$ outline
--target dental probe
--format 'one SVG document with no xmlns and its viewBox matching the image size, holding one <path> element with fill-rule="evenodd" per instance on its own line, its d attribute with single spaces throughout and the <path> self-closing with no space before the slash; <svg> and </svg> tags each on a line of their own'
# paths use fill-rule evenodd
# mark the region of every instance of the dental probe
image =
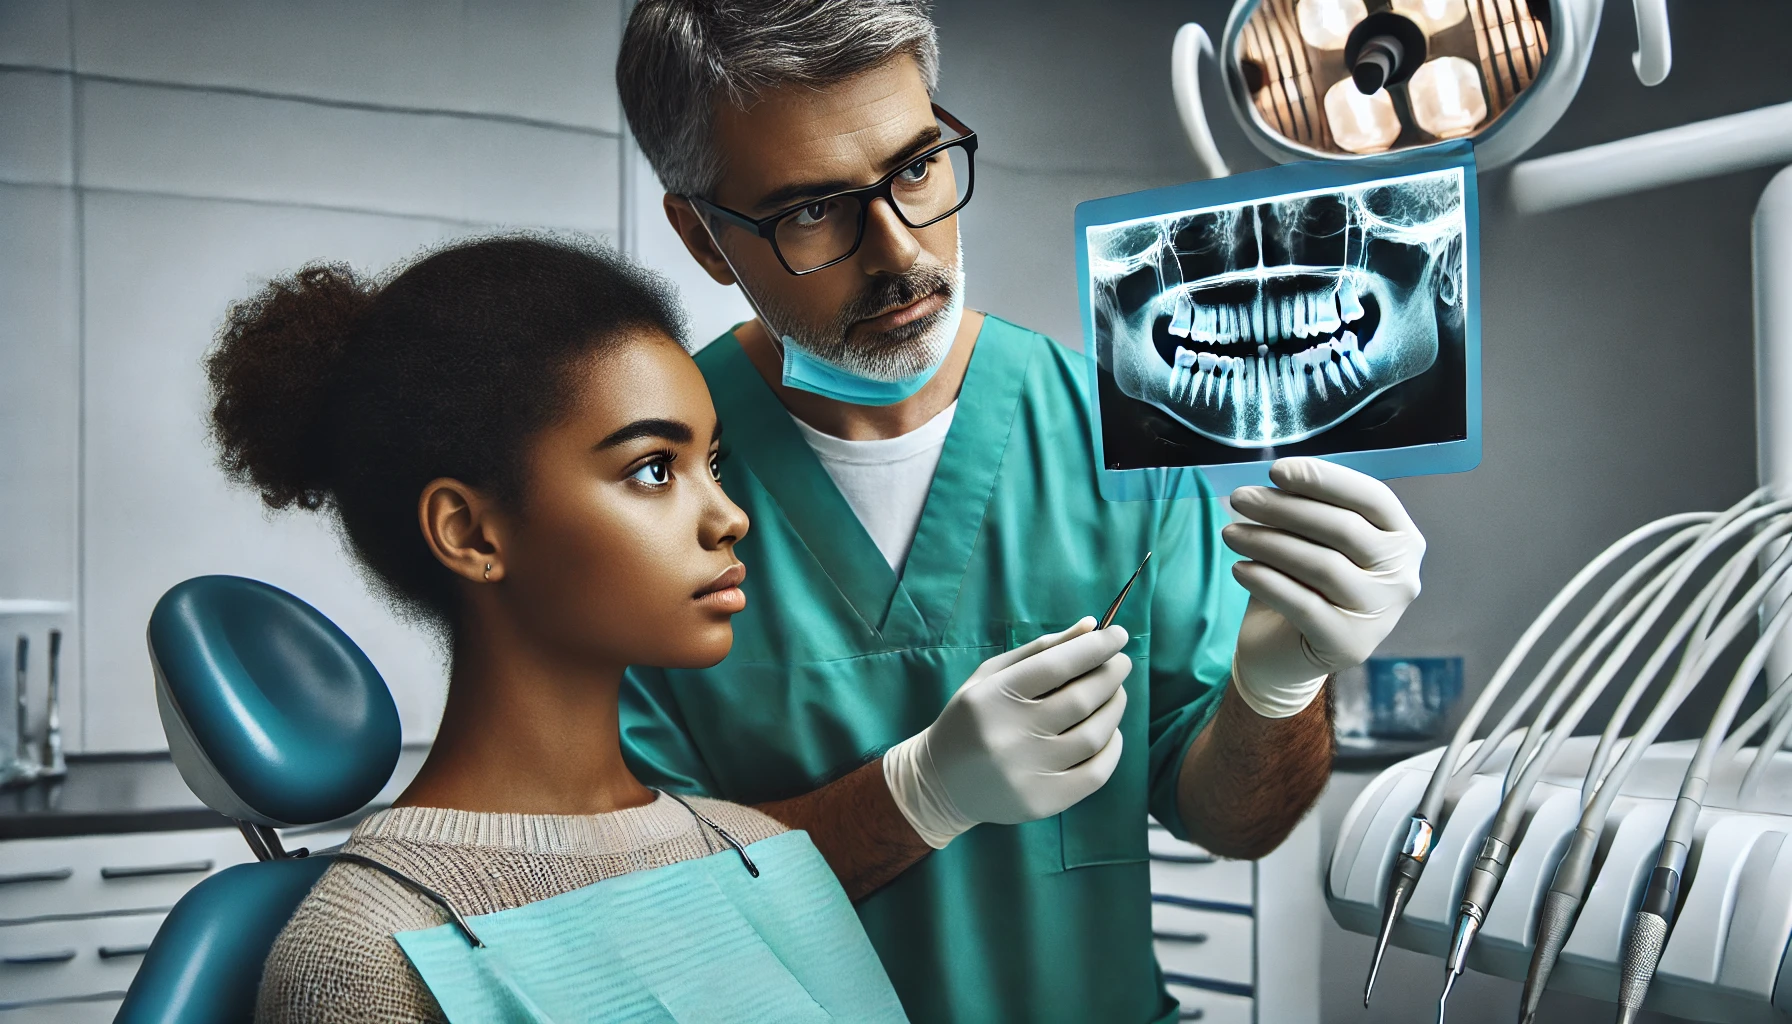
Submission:
<svg viewBox="0 0 1792 1024">
<path fill-rule="evenodd" d="M 1602 777 L 1593 800 L 1587 804 L 1568 848 L 1557 865 L 1537 921 L 1536 940 L 1521 1002 L 1521 1021 L 1532 1021 L 1557 958 L 1573 925 L 1590 878 L 1591 865 L 1609 809 L 1629 772 L 1701 675 L 1741 629 L 1768 588 L 1774 585 L 1792 562 L 1792 547 L 1787 547 L 1718 627 L 1717 636 L 1727 637 L 1714 647 L 1710 642 L 1689 672 L 1678 672 L 1659 702 L 1628 744 L 1623 757 Z M 1762 548 L 1785 534 L 1792 525 L 1792 518 L 1780 517 L 1735 555 L 1736 562 L 1755 557 Z M 1680 639 L 1671 634 L 1651 659 L 1643 674 L 1651 677 L 1665 659 L 1663 650 Z M 1689 616 L 1684 614 L 1673 633 L 1682 633 Z M 1781 502 L 1762 509 L 1779 515 Z"/>
<path fill-rule="evenodd" d="M 1657 861 L 1623 944 L 1620 961 L 1619 1021 L 1629 1023 L 1640 1011 L 1674 921 L 1679 890 L 1716 753 L 1741 704 L 1787 624 L 1792 621 L 1792 601 L 1784 601 L 1768 623 L 1731 680 L 1691 760 L 1663 836 Z"/>
<path fill-rule="evenodd" d="M 1468 952 L 1503 881 L 1519 827 L 1535 784 L 1564 742 L 1706 558 L 1760 519 L 1792 507 L 1791 501 L 1735 517 L 1726 527 L 1709 534 L 1692 550 L 1676 559 L 1668 579 L 1603 665 L 1554 724 L 1535 720 L 1527 732 L 1527 744 L 1546 727 L 1549 735 L 1513 781 L 1512 768 L 1508 772 L 1509 786 L 1465 884 L 1446 964 L 1447 975 L 1452 977 L 1465 969 Z M 1725 579 L 1721 572 L 1689 605 L 1639 673 L 1639 685 L 1646 685 L 1685 638 L 1699 614 Z M 1635 598 L 1576 663 L 1561 685 L 1572 690 L 1617 630 L 1622 628 L 1648 592 L 1647 588 Z M 1756 551 L 1778 534 L 1763 533 L 1744 548 Z"/>
<path fill-rule="evenodd" d="M 1152 556 L 1152 552 L 1148 551 L 1135 571 L 1115 598 L 1099 621 L 1095 631 L 1106 629 L 1111 625 L 1119 610 L 1142 571 Z"/>
<path fill-rule="evenodd" d="M 1391 932 L 1416 887 L 1441 822 L 1434 828 L 1432 822 L 1440 817 L 1447 782 L 1454 776 L 1472 775 L 1503 740 L 1517 720 L 1570 654 L 1631 585 L 1681 546 L 1691 543 L 1716 516 L 1712 513 L 1686 513 L 1660 519 L 1636 529 L 1614 543 L 1576 574 L 1522 634 L 1465 716 L 1435 768 L 1419 807 L 1411 819 L 1384 895 L 1381 924 L 1364 992 L 1364 1005 L 1367 1009 Z M 1677 527 L 1686 527 L 1622 576 L 1610 593 L 1588 614 L 1478 748 L 1466 766 L 1453 768 L 1498 696 L 1557 618 L 1599 574 L 1634 548 L 1658 534 Z"/>
</svg>

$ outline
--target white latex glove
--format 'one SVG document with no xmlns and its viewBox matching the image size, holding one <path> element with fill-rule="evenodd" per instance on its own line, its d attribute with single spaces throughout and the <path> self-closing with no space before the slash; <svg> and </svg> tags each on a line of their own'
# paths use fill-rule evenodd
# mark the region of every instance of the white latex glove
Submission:
<svg viewBox="0 0 1792 1024">
<path fill-rule="evenodd" d="M 1330 674 L 1361 663 L 1375 651 L 1420 592 L 1420 566 L 1426 542 L 1392 491 L 1383 483 L 1360 472 L 1312 457 L 1276 460 L 1269 471 L 1274 487 L 1241 486 L 1230 495 L 1234 511 L 1253 522 L 1229 524 L 1221 533 L 1226 544 L 1248 560 L 1234 566 L 1234 575 L 1251 595 L 1233 658 L 1233 680 L 1240 697 L 1259 714 L 1270 718 L 1292 717 L 1310 704 Z"/>
<path fill-rule="evenodd" d="M 963 683 L 931 726 L 888 750 L 883 759 L 885 779 L 897 804 L 918 834 L 934 848 L 944 848 L 954 837 L 981 822 L 1012 824 L 1056 815 L 1101 787 L 1116 769 L 1123 747 L 1118 727 L 1127 701 L 1122 685 L 1132 664 L 1121 651 L 1129 637 L 1119 625 L 1094 633 L 1094 617 L 1086 617 L 1070 629 L 1043 637 L 986 661 Z"/>
</svg>

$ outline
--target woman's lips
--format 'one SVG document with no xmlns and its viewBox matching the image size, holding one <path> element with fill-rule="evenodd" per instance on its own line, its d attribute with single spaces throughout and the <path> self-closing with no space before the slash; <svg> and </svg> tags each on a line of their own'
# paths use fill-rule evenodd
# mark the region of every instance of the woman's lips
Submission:
<svg viewBox="0 0 1792 1024">
<path fill-rule="evenodd" d="M 947 304 L 948 299 L 942 289 L 924 296 L 905 306 L 898 307 L 862 321 L 860 325 L 878 332 L 890 331 L 937 312 Z"/>
<path fill-rule="evenodd" d="M 695 593 L 693 599 L 708 609 L 729 614 L 739 613 L 746 607 L 746 597 L 740 586 L 747 574 L 744 564 L 736 562 Z"/>
</svg>

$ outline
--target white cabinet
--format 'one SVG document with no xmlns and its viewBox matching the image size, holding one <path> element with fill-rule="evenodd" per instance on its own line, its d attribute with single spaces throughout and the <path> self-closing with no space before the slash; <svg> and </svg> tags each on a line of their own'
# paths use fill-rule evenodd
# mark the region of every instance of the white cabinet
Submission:
<svg viewBox="0 0 1792 1024">
<path fill-rule="evenodd" d="M 1182 1005 L 1182 1020 L 1216 1024 L 1317 1024 L 1320 891 L 1317 819 L 1302 823 L 1277 851 L 1259 861 L 1224 860 L 1175 838 L 1155 822 L 1148 824 L 1154 951 L 1171 995 Z"/>
<path fill-rule="evenodd" d="M 193 886 L 217 871 L 254 859 L 241 835 L 234 829 L 199 830 L 0 841 L 0 1024 L 46 1021 L 71 1022 L 110 1020 L 168 910 Z"/>
</svg>

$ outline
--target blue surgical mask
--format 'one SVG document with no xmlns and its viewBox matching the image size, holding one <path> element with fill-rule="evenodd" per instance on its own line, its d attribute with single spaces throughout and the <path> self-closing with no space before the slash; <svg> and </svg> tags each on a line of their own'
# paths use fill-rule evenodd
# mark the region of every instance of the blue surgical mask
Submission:
<svg viewBox="0 0 1792 1024">
<path fill-rule="evenodd" d="M 950 341 L 941 347 L 934 362 L 916 374 L 893 381 L 876 380 L 849 371 L 823 360 L 804 349 L 794 338 L 786 334 L 781 337 L 782 359 L 782 382 L 787 386 L 846 403 L 869 406 L 888 406 L 911 397 L 936 374 L 951 348 Z M 949 339 L 955 337 L 963 316 L 962 287 L 959 287 L 948 307 L 946 319 L 941 328 Z"/>
<path fill-rule="evenodd" d="M 869 378 L 829 362 L 808 351 L 791 335 L 778 332 L 764 312 L 759 302 L 748 288 L 711 231 L 712 242 L 735 277 L 737 286 L 769 333 L 779 336 L 782 353 L 782 383 L 786 386 L 850 404 L 870 406 L 891 406 L 914 395 L 938 372 L 951 348 L 962 320 L 964 287 L 961 273 L 947 311 L 943 328 L 948 338 L 931 364 L 916 374 L 892 382 Z M 963 258 L 960 245 L 957 264 L 962 268 Z M 703 221 L 706 231 L 710 231 L 709 222 Z"/>
</svg>

